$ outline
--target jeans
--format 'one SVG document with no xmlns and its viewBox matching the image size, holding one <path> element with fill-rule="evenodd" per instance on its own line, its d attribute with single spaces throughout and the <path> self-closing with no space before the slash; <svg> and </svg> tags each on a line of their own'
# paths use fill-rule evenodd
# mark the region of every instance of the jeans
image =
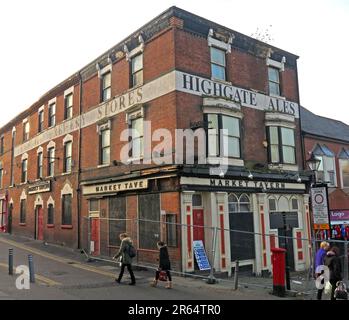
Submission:
<svg viewBox="0 0 349 320">
<path fill-rule="evenodd" d="M 131 264 L 122 264 L 121 266 L 121 270 L 117 281 L 120 282 L 123 276 L 125 267 L 127 267 L 129 273 L 131 277 L 131 283 L 135 283 L 136 281 L 135 282 L 135 277 L 133 272 Z"/>
</svg>

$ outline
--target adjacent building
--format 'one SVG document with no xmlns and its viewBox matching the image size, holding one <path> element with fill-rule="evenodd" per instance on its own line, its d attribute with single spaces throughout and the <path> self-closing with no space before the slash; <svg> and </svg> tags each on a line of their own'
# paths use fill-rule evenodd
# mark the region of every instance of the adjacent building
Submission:
<svg viewBox="0 0 349 320">
<path fill-rule="evenodd" d="M 282 244 L 277 236 L 286 234 L 295 238 L 288 243 L 289 260 L 293 269 L 303 271 L 309 264 L 309 242 L 302 239 L 310 237 L 311 227 L 307 189 L 308 177 L 302 173 L 304 160 L 301 135 L 297 63 L 297 56 L 175 7 L 172 7 L 45 94 L 27 110 L 1 128 L 0 164 L 1 200 L 3 204 L 2 225 L 14 233 L 75 248 L 86 248 L 94 255 L 112 256 L 119 246 L 118 233 L 128 231 L 134 239 L 138 252 L 137 261 L 144 263 L 157 261 L 156 241 L 167 241 L 175 269 L 191 273 L 196 268 L 193 241 L 202 241 L 217 271 L 230 273 L 236 261 L 257 274 L 271 271 L 271 249 Z M 180 141 L 187 142 L 186 147 L 180 146 Z"/>
</svg>

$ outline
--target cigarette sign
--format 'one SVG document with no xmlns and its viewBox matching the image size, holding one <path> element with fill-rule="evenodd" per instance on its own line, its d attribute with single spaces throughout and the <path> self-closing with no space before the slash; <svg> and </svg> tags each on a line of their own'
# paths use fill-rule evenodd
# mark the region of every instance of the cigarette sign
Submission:
<svg viewBox="0 0 349 320">
<path fill-rule="evenodd" d="M 328 207 L 327 196 L 326 187 L 316 187 L 311 189 L 312 209 L 313 209 L 314 229 L 329 229 L 329 218 Z"/>
</svg>

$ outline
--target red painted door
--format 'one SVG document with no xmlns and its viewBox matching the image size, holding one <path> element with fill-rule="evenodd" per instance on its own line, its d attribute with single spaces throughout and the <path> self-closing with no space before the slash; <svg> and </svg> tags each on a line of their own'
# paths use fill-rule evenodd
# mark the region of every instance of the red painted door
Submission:
<svg viewBox="0 0 349 320">
<path fill-rule="evenodd" d="M 95 256 L 101 255 L 100 254 L 100 222 L 98 218 L 95 218 L 91 219 L 91 254 Z"/>
<path fill-rule="evenodd" d="M 193 227 L 193 240 L 202 240 L 204 244 L 205 243 L 204 238 L 204 232 L 205 230 L 203 226 L 204 226 L 204 210 L 202 209 L 194 209 L 193 212 L 193 225 L 196 227 Z"/>
<path fill-rule="evenodd" d="M 37 210 L 38 218 L 38 232 L 37 236 L 38 240 L 44 240 L 44 231 L 43 233 L 44 227 L 43 209 L 40 205 Z"/>
</svg>

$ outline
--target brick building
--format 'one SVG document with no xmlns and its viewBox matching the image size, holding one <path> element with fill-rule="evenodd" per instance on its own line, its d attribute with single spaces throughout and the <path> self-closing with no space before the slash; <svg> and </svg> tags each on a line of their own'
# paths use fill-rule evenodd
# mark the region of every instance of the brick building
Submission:
<svg viewBox="0 0 349 320">
<path fill-rule="evenodd" d="M 284 234 L 284 222 L 291 226 L 285 233 L 296 238 L 289 242 L 289 258 L 293 269 L 302 270 L 309 264 L 309 246 L 302 238 L 307 238 L 310 232 L 309 205 L 306 191 L 307 177 L 301 174 L 304 161 L 301 142 L 297 64 L 297 56 L 175 7 L 172 7 L 47 93 L 27 110 L 0 129 L 2 147 L 0 156 L 4 223 L 11 232 L 72 247 L 88 248 L 93 255 L 111 256 L 119 246 L 118 234 L 123 231 L 131 233 L 138 249 L 139 262 L 156 261 L 156 240 L 164 239 L 168 244 L 175 269 L 190 272 L 196 268 L 193 249 L 193 240 L 202 240 L 211 260 L 218 271 L 230 273 L 235 261 L 259 274 L 271 270 L 271 248 L 280 245 L 278 235 Z M 176 148 L 176 129 L 191 129 L 206 133 L 207 139 L 193 143 L 195 152 L 194 160 L 189 162 L 188 148 Z M 146 152 L 147 148 L 156 148 L 163 137 L 158 129 L 166 129 L 172 135 L 153 153 Z M 204 161 L 200 161 L 200 147 L 205 147 Z M 253 234 L 235 232 L 228 229 L 257 233 Z M 131 136 L 124 132 L 133 128 Z M 184 164 L 176 160 L 184 156 Z M 146 139 L 150 132 L 154 140 Z"/>
<path fill-rule="evenodd" d="M 338 239 L 349 238 L 349 227 L 345 228 L 349 223 L 349 126 L 340 121 L 323 117 L 316 115 L 305 108 L 301 107 L 302 138 L 304 142 L 305 158 L 309 158 L 312 152 L 321 162 L 316 173 L 316 180 L 320 183 L 326 183 L 328 187 L 331 230 L 331 237 Z"/>
</svg>

